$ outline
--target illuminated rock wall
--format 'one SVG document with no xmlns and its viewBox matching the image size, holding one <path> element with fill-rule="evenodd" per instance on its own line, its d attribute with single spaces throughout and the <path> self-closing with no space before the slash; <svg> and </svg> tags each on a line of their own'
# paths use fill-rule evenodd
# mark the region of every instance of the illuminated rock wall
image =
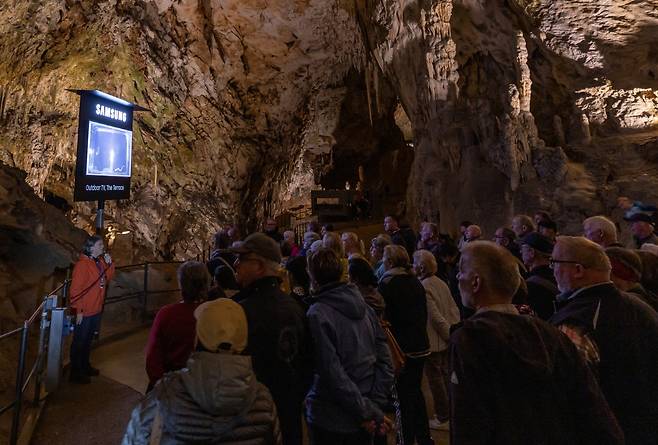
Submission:
<svg viewBox="0 0 658 445">
<path fill-rule="evenodd" d="M 129 257 L 187 258 L 203 251 L 214 228 L 236 220 L 253 230 L 265 214 L 275 214 L 294 202 L 304 201 L 314 186 L 338 187 L 355 178 L 360 164 L 382 208 L 404 210 L 410 220 L 439 219 L 445 231 L 464 218 L 480 221 L 488 232 L 514 214 L 541 208 L 557 215 L 569 230 L 585 215 L 612 211 L 618 194 L 655 202 L 658 123 L 657 19 L 653 1 L 395 0 L 200 0 L 42 0 L 30 2 L 11 0 L 0 5 L 0 160 L 24 171 L 35 192 L 66 209 L 78 228 L 91 226 L 94 205 L 71 202 L 78 98 L 65 88 L 97 88 L 150 108 L 136 119 L 132 200 L 107 205 L 108 220 L 122 229 L 131 230 L 134 250 Z"/>
</svg>

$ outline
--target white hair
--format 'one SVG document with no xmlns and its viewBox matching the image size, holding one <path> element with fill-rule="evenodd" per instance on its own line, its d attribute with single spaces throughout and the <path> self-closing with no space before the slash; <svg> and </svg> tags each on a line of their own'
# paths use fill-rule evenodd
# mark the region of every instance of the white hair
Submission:
<svg viewBox="0 0 658 445">
<path fill-rule="evenodd" d="M 414 252 L 413 257 L 414 263 L 422 266 L 424 273 L 431 275 L 435 274 L 438 268 L 436 260 L 433 254 L 427 250 L 421 249 Z"/>
</svg>

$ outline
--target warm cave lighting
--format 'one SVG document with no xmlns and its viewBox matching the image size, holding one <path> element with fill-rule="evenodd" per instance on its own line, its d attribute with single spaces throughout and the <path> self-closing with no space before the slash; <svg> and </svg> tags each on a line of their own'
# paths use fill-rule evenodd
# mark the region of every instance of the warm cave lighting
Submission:
<svg viewBox="0 0 658 445">
<path fill-rule="evenodd" d="M 126 235 L 131 233 L 131 231 L 129 230 L 124 231 L 120 232 L 121 235 Z"/>
</svg>

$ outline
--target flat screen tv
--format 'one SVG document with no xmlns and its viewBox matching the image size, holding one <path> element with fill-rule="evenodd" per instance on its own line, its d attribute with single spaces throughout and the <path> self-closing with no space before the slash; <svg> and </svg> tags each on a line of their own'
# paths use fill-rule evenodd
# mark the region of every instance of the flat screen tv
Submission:
<svg viewBox="0 0 658 445">
<path fill-rule="evenodd" d="M 132 131 L 110 126 L 89 120 L 88 143 L 86 170 L 86 175 L 96 176 L 117 177 L 131 177 L 131 169 Z"/>
</svg>

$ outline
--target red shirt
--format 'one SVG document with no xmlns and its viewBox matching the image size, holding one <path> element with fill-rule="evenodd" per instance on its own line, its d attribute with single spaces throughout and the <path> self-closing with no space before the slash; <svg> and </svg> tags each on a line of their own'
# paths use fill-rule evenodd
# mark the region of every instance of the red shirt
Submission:
<svg viewBox="0 0 658 445">
<path fill-rule="evenodd" d="M 163 306 L 158 312 L 151 328 L 146 348 L 146 370 L 151 384 L 155 384 L 165 373 L 184 368 L 189 357 L 194 348 L 196 333 L 195 329 L 196 321 L 193 313 L 199 303 L 180 302 Z"/>
</svg>

